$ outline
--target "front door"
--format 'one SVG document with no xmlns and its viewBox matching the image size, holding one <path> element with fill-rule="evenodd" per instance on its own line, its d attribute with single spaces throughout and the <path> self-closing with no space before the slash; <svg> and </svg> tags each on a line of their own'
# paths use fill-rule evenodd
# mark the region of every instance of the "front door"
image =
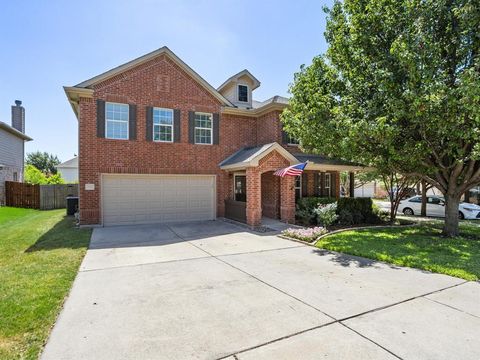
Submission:
<svg viewBox="0 0 480 360">
<path fill-rule="evenodd" d="M 234 197 L 235 201 L 247 202 L 246 201 L 246 175 L 235 175 L 234 178 Z"/>
</svg>

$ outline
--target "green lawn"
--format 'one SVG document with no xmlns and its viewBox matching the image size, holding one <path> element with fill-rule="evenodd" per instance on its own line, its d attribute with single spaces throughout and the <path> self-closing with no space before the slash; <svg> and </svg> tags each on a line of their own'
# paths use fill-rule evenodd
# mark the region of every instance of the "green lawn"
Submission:
<svg viewBox="0 0 480 360">
<path fill-rule="evenodd" d="M 65 217 L 65 210 L 42 211 L 27 209 L 0 207 L 0 359 L 36 359 L 45 341 L 75 277 L 90 240 L 91 229 L 74 229 L 73 217 Z"/>
<path fill-rule="evenodd" d="M 378 260 L 398 265 L 416 268 L 449 275 L 469 280 L 478 280 L 480 276 L 480 222 L 461 222 L 461 236 L 454 239 L 448 239 L 441 236 L 442 221 L 432 221 L 414 227 L 396 228 L 375 228 L 360 230 L 353 230 L 331 235 L 321 239 L 316 243 L 316 247 Z"/>
</svg>

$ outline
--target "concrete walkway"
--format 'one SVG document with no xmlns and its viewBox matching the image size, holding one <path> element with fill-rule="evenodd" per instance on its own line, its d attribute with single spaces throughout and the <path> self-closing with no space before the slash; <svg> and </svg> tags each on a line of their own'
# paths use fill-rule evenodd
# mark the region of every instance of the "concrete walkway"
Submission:
<svg viewBox="0 0 480 360">
<path fill-rule="evenodd" d="M 446 276 L 388 265 L 360 258 L 330 253 L 276 237 L 272 233 L 258 234 L 222 221 L 189 224 L 100 228 L 94 230 L 91 244 L 69 297 L 46 346 L 42 359 L 266 359 L 478 359 L 480 352 L 480 284 Z"/>
</svg>

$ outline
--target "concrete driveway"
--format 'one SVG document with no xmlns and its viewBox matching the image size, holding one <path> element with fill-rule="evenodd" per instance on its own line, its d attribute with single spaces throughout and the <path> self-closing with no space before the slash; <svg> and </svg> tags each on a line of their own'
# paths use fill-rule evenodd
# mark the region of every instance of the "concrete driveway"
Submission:
<svg viewBox="0 0 480 360">
<path fill-rule="evenodd" d="M 74 359 L 290 359 L 478 359 L 480 352 L 480 284 L 446 276 L 388 265 L 360 258 L 330 253 L 271 235 L 251 233 L 240 227 L 220 221 L 190 224 L 100 228 L 94 230 L 91 244 L 64 308 L 53 330 L 42 356 L 43 360 Z"/>
</svg>

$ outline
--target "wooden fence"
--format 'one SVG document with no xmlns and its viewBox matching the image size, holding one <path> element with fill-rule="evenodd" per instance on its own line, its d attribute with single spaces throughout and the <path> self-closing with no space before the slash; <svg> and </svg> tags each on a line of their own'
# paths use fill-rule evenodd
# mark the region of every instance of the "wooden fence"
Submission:
<svg viewBox="0 0 480 360">
<path fill-rule="evenodd" d="M 66 208 L 66 196 L 78 196 L 78 184 L 63 184 L 41 185 L 35 185 L 23 183 L 5 181 L 6 205 L 16 207 L 31 208 L 45 210 L 62 208 Z"/>
</svg>

